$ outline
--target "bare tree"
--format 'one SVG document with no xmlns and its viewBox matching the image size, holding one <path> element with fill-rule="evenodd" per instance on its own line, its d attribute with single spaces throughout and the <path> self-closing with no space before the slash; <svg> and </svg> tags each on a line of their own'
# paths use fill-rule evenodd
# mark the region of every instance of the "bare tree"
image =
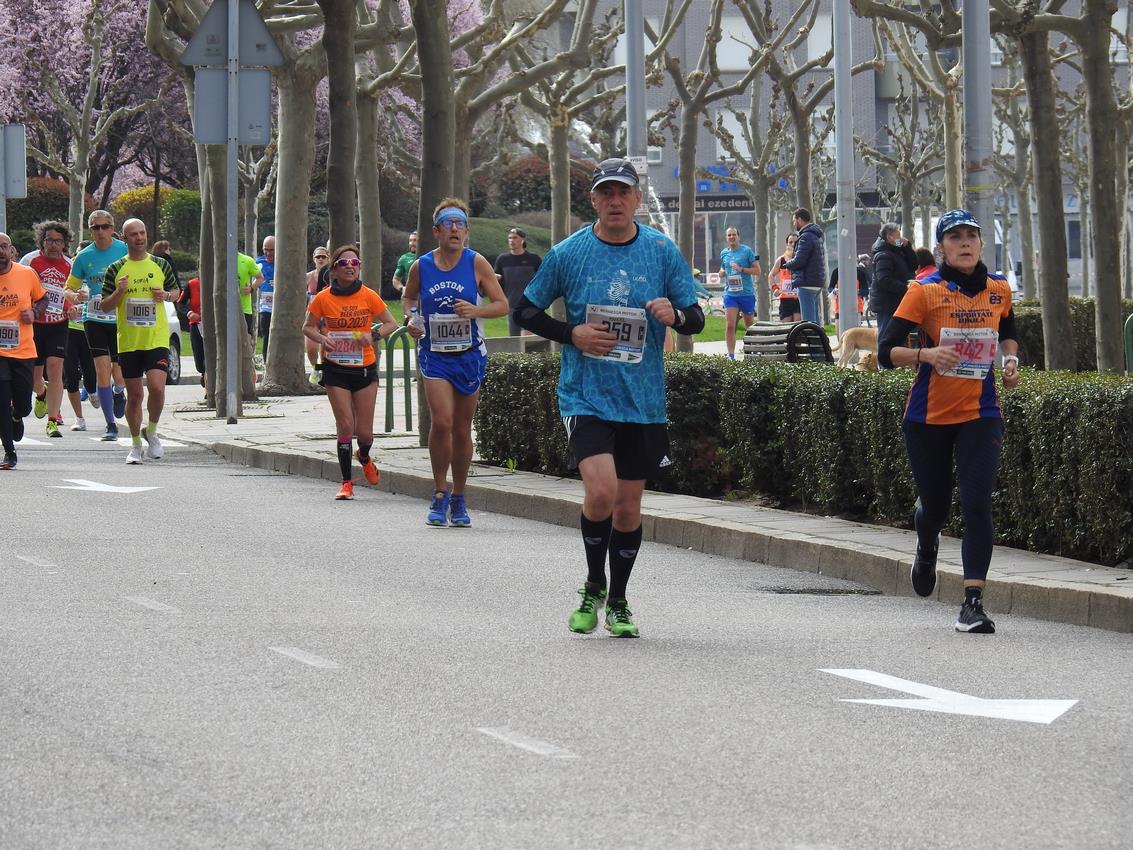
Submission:
<svg viewBox="0 0 1133 850">
<path fill-rule="evenodd" d="M 324 24 L 321 40 L 328 72 L 329 90 L 330 138 L 327 168 L 327 204 L 329 215 L 330 241 L 333 246 L 356 243 L 357 239 L 357 198 L 354 172 L 356 157 L 358 118 L 356 96 L 355 45 L 358 23 L 355 0 L 316 0 L 323 14 Z"/>
<path fill-rule="evenodd" d="M 1009 246 L 1011 217 L 1010 198 L 1013 193 L 1017 201 L 1022 260 L 1024 297 L 1035 298 L 1038 293 L 1035 277 L 1033 222 L 1031 200 L 1033 181 L 1030 124 L 1026 111 L 1025 88 L 1019 80 L 1019 61 L 1017 45 L 1009 39 L 1000 35 L 997 39 L 1008 74 L 1008 86 L 992 90 L 995 94 L 994 111 L 999 123 L 994 132 L 995 141 L 994 170 L 1005 182 L 1003 188 L 1004 212 L 1001 218 L 1003 225 L 1003 262 L 1005 270 L 1010 262 Z"/>
</svg>

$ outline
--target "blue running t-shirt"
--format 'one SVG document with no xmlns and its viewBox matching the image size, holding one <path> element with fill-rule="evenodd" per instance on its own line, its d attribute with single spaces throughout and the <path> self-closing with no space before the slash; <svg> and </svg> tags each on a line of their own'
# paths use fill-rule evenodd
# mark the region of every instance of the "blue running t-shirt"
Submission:
<svg viewBox="0 0 1133 850">
<path fill-rule="evenodd" d="M 91 296 L 85 308 L 85 321 L 113 325 L 117 325 L 117 314 L 116 310 L 106 311 L 101 310 L 101 294 L 106 270 L 116 262 L 127 256 L 128 250 L 126 245 L 122 240 L 114 239 L 106 249 L 100 249 L 93 243 L 79 251 L 72 265 L 71 276 L 80 281 L 78 288 L 85 284 Z"/>
<path fill-rule="evenodd" d="M 463 300 L 475 305 L 479 303 L 479 293 L 475 269 L 476 252 L 465 247 L 460 258 L 451 270 L 445 271 L 437 268 L 434 252 L 427 252 L 418 259 L 418 268 L 420 288 L 419 311 L 425 322 L 426 332 L 419 345 L 431 351 L 455 353 L 466 350 L 476 350 L 484 353 L 481 319 L 461 320 L 454 313 L 455 300 Z M 445 334 L 447 339 L 435 338 L 438 333 Z"/>
<path fill-rule="evenodd" d="M 528 300 L 545 311 L 560 296 L 566 304 L 566 321 L 571 324 L 586 323 L 588 313 L 601 316 L 603 307 L 618 309 L 605 311 L 607 316 L 626 316 L 623 327 L 629 334 L 630 359 L 620 360 L 590 357 L 574 346 L 563 346 L 558 392 L 561 416 L 592 415 L 608 421 L 656 424 L 667 423 L 663 355 L 664 336 L 668 329 L 643 307 L 652 299 L 666 296 L 677 310 L 697 303 L 691 271 L 674 243 L 660 231 L 639 223 L 637 237 L 627 244 L 609 244 L 597 238 L 591 225 L 577 232 L 550 250 L 524 294 Z M 643 338 L 638 337 L 643 323 Z"/>
</svg>

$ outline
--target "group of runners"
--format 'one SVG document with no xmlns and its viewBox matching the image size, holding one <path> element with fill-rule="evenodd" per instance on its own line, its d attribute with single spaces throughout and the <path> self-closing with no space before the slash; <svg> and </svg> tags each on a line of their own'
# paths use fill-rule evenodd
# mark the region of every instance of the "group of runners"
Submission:
<svg viewBox="0 0 1133 850">
<path fill-rule="evenodd" d="M 126 418 L 132 440 L 126 463 L 137 464 L 164 456 L 158 431 L 169 361 L 169 324 L 163 302 L 180 300 L 181 290 L 169 262 L 150 253 L 146 225 L 138 219 L 125 220 L 119 240 L 112 215 L 97 209 L 87 217 L 92 240 L 71 261 L 65 255 L 72 237 L 66 223 L 46 221 L 36 226 L 37 250 L 17 264 L 9 236 L 0 233 L 0 437 L 4 446 L 0 469 L 9 470 L 19 463 L 14 444 L 24 436 L 26 417 L 46 418 L 46 435 L 61 438 L 61 399 L 66 390 L 75 415 L 73 431 L 86 431 L 81 403 L 87 400 L 106 420 L 102 441 L 119 441 L 117 419 Z M 148 390 L 147 418 L 143 421 L 143 403 Z"/>
</svg>

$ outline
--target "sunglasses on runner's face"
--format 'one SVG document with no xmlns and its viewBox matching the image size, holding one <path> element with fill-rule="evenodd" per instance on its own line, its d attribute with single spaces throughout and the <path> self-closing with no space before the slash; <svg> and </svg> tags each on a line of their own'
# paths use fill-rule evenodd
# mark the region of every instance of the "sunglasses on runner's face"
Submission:
<svg viewBox="0 0 1133 850">
<path fill-rule="evenodd" d="M 112 229 L 112 225 L 108 223 L 102 223 L 98 224 L 91 224 L 88 228 L 93 231 L 96 230 Z"/>
<path fill-rule="evenodd" d="M 334 263 L 338 267 L 357 267 L 361 265 L 360 259 L 356 258 L 340 258 Z"/>
</svg>

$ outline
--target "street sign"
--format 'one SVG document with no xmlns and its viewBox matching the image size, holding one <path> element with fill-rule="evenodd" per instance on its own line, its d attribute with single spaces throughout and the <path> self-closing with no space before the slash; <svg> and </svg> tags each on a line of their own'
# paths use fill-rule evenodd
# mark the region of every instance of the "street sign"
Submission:
<svg viewBox="0 0 1133 850">
<path fill-rule="evenodd" d="M 238 99 L 239 145 L 265 146 L 271 142 L 271 72 L 267 70 L 241 68 L 238 77 L 239 92 Z M 227 144 L 227 128 L 228 72 L 223 68 L 198 68 L 196 74 L 196 92 L 194 110 L 194 141 L 200 144 Z"/>
<path fill-rule="evenodd" d="M 8 124 L 3 126 L 3 138 L 2 142 L 3 152 L 3 189 L 0 194 L 9 199 L 27 198 L 26 145 L 25 125 L 21 124 Z"/>
<path fill-rule="evenodd" d="M 914 682 L 865 669 L 826 669 L 820 671 L 915 696 L 919 699 L 842 699 L 842 701 L 915 710 L 1044 724 L 1050 724 L 1079 701 L 1072 700 L 985 699 Z"/>
<path fill-rule="evenodd" d="M 648 164 L 647 157 L 643 156 L 628 156 L 627 159 L 633 165 L 639 176 L 642 179 L 646 178 L 648 173 Z"/>
<path fill-rule="evenodd" d="M 201 21 L 197 30 L 181 56 L 181 64 L 189 66 L 225 66 L 227 62 L 228 22 L 228 0 L 215 0 Z M 284 63 L 283 57 L 252 0 L 239 0 L 239 40 L 238 56 L 240 66 L 278 66 Z"/>
</svg>

